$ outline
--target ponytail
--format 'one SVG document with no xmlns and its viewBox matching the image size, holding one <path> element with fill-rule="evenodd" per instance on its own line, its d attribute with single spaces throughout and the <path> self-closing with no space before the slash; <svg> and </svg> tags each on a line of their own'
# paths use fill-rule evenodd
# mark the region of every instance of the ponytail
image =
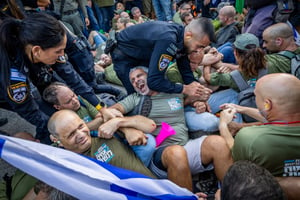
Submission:
<svg viewBox="0 0 300 200">
<path fill-rule="evenodd" d="M 266 68 L 266 64 L 265 53 L 260 47 L 256 47 L 248 50 L 241 50 L 236 48 L 237 56 L 239 57 L 240 61 L 239 65 L 243 74 L 244 74 L 249 78 L 255 78 L 258 76 L 258 72 L 261 68 L 262 69 Z"/>
<path fill-rule="evenodd" d="M 19 20 L 12 18 L 8 18 L 3 21 L 2 22 L 0 28 L 0 64 L 0 78 L 2 87 L 6 88 L 8 83 L 9 83 L 10 73 L 10 66 L 13 64 L 12 61 L 16 60 L 21 54 L 24 48 L 19 37 L 20 31 L 22 27 L 22 22 Z"/>
</svg>

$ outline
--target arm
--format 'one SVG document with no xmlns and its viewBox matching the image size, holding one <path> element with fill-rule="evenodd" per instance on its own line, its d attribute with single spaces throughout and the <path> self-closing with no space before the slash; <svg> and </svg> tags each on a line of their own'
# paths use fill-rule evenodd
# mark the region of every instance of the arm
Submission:
<svg viewBox="0 0 300 200">
<path fill-rule="evenodd" d="M 220 135 L 224 138 L 227 144 L 230 149 L 232 148 L 234 143 L 234 139 L 230 132 L 228 128 L 228 124 L 232 121 L 233 118 L 235 113 L 236 113 L 235 109 L 226 109 L 221 112 L 219 126 Z"/>
<path fill-rule="evenodd" d="M 125 114 L 125 110 L 124 107 L 119 103 L 117 103 L 113 105 L 108 108 L 113 108 L 119 111 L 123 114 Z"/>
<path fill-rule="evenodd" d="M 242 106 L 235 104 L 229 103 L 225 103 L 227 104 L 222 104 L 220 107 L 222 110 L 230 108 L 231 109 L 235 109 L 236 111 L 236 112 L 248 115 L 249 116 L 256 119 L 257 120 L 261 122 L 265 122 L 266 120 L 260 113 L 258 109 L 256 108 L 254 108 Z"/>
<path fill-rule="evenodd" d="M 207 65 L 209 66 L 204 66 L 203 69 L 203 76 L 205 80 L 208 84 L 210 84 L 211 74 L 210 75 L 211 67 L 212 66 Z"/>
<path fill-rule="evenodd" d="M 169 93 L 182 93 L 183 88 L 183 84 L 177 84 L 173 83 L 166 79 L 165 78 L 165 73 L 170 62 L 174 60 L 176 54 L 172 55 L 166 50 L 172 46 L 170 45 L 176 43 L 171 40 L 160 40 L 155 44 L 149 65 L 149 68 L 147 82 L 150 89 L 154 91 Z M 193 75 L 191 72 L 191 77 L 194 81 Z M 178 64 L 178 60 L 177 63 L 179 67 L 180 65 Z"/>
<path fill-rule="evenodd" d="M 287 199 L 291 200 L 295 200 L 299 199 L 300 193 L 300 177 L 275 177 L 277 181 L 278 181 L 280 185 L 287 197 Z"/>
<path fill-rule="evenodd" d="M 61 63 L 63 64 L 58 63 L 52 66 L 53 68 L 61 78 L 63 78 L 66 83 L 69 87 L 73 89 L 76 94 L 81 96 L 84 98 L 93 105 L 96 106 L 99 104 L 99 100 L 95 94 L 92 88 L 86 84 L 86 83 L 79 75 L 74 69 L 71 63 L 67 62 L 65 63 Z"/>
<path fill-rule="evenodd" d="M 102 114 L 100 113 L 98 113 L 93 120 L 87 123 L 86 124 L 90 130 L 97 130 L 99 127 L 103 122 Z"/>
<path fill-rule="evenodd" d="M 138 115 L 135 116 L 119 118 L 119 117 L 114 118 L 106 122 L 100 126 L 98 130 L 100 135 L 106 138 L 110 138 L 119 128 L 128 128 L 126 127 L 134 128 L 146 133 L 150 133 L 154 131 L 156 127 L 156 125 L 154 121 L 145 117 Z"/>
</svg>

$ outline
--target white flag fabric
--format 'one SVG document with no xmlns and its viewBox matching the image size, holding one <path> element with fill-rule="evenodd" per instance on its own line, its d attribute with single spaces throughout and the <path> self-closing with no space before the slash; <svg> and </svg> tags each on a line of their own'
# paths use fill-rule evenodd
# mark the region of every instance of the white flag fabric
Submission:
<svg viewBox="0 0 300 200">
<path fill-rule="evenodd" d="M 34 177 L 62 191 L 79 199 L 131 200 L 144 199 L 170 200 L 195 200 L 198 198 L 195 195 L 186 189 L 180 187 L 168 180 L 162 179 L 153 179 L 138 173 L 116 167 L 110 165 L 63 149 L 26 140 L 0 135 L 0 158 L 6 161 L 17 168 Z"/>
</svg>

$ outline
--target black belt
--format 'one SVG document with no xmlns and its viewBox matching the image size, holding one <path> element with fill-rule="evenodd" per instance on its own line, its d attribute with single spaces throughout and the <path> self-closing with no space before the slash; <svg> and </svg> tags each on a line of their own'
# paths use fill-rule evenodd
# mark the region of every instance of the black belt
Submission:
<svg viewBox="0 0 300 200">
<path fill-rule="evenodd" d="M 71 10 L 63 12 L 63 15 L 71 15 L 79 11 L 76 9 L 75 10 Z"/>
</svg>

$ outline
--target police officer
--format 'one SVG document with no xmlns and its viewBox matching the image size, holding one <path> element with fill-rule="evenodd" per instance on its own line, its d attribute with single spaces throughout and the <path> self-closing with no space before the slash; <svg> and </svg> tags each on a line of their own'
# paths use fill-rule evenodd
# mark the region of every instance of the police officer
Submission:
<svg viewBox="0 0 300 200">
<path fill-rule="evenodd" d="M 10 109 L 14 111 L 31 123 L 36 126 L 36 138 L 41 140 L 44 143 L 50 143 L 49 134 L 47 127 L 48 115 L 41 111 L 35 99 L 31 96 L 30 81 L 40 90 L 52 81 L 63 81 L 73 89 L 78 94 L 83 96 L 100 110 L 101 106 L 98 99 L 94 94 L 92 90 L 75 71 L 70 63 L 66 62 L 62 59 L 64 55 L 64 50 L 66 46 L 66 34 L 65 30 L 62 26 L 55 18 L 43 13 L 37 13 L 26 17 L 23 21 L 10 18 L 5 19 L 2 23 L 0 27 L 1 40 L 0 45 L 0 60 L 1 64 L 0 73 L 0 80 L 1 84 L 0 91 L 0 99 L 1 107 Z"/>
<path fill-rule="evenodd" d="M 169 23 L 158 21 L 144 23 L 127 28 L 116 35 L 116 43 L 107 40 L 106 52 L 111 52 L 115 70 L 119 78 L 122 82 L 129 94 L 134 92 L 134 90 L 129 79 L 129 69 L 140 65 L 149 67 L 149 72 L 147 80 L 150 89 L 158 92 L 175 93 L 182 93 L 193 96 L 198 99 L 207 100 L 211 91 L 203 86 L 194 79 L 189 63 L 187 55 L 192 52 L 201 51 L 209 44 L 214 34 L 212 25 L 208 19 L 203 18 L 194 20 L 185 28 L 174 23 Z M 169 64 L 176 59 L 179 69 L 184 81 L 184 84 L 175 84 L 165 79 L 165 73 Z"/>
</svg>

